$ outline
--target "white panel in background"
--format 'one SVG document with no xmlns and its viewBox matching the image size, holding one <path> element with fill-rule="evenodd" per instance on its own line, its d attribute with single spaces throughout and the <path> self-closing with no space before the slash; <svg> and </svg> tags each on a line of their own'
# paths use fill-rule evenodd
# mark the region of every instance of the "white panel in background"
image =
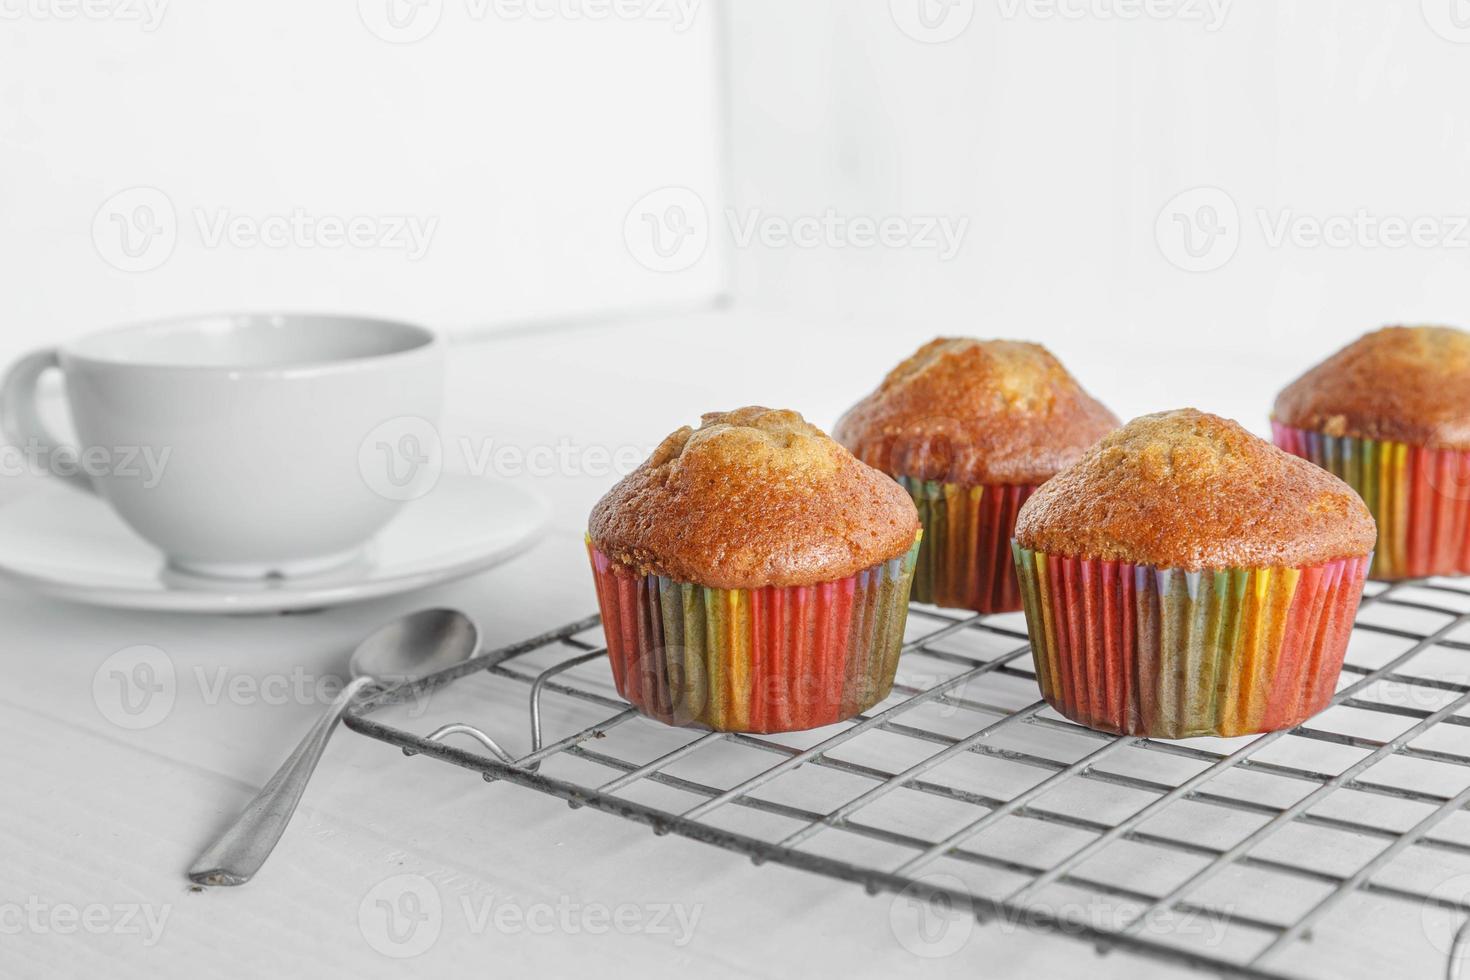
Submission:
<svg viewBox="0 0 1470 980">
<path fill-rule="evenodd" d="M 1358 334 L 1387 322 L 1446 321 L 1470 328 L 1470 55 L 1470 20 L 1451 9 L 1462 0 L 1396 0 L 1360 5 L 1232 0 L 1160 0 L 1144 4 L 1091 0 L 881 0 L 877 2 L 741 0 L 731 16 L 733 208 L 789 225 L 807 216 L 900 221 L 894 248 L 843 239 L 811 247 L 755 238 L 734 248 L 736 300 L 850 323 L 851 329 L 1034 337 L 1058 344 L 1059 353 L 1091 345 L 1116 357 L 1120 346 L 1174 352 L 1189 391 L 1218 383 L 1220 356 L 1251 364 L 1279 355 L 1287 369 L 1258 382 L 1262 418 L 1276 384 Z M 921 218 L 966 222 L 962 245 L 949 256 L 919 238 Z"/>
<path fill-rule="evenodd" d="M 264 0 L 233 4 L 186 0 L 102 0 L 88 5 L 6 0 L 0 15 L 0 256 L 6 304 L 0 355 L 119 321 L 189 311 L 261 307 L 353 310 L 405 316 L 450 328 L 706 302 L 724 286 L 718 241 L 710 244 L 698 210 L 719 200 L 715 14 L 707 0 L 608 3 L 567 0 L 368 0 L 322 3 Z M 666 185 L 691 189 L 655 197 L 629 216 L 636 203 Z"/>
</svg>

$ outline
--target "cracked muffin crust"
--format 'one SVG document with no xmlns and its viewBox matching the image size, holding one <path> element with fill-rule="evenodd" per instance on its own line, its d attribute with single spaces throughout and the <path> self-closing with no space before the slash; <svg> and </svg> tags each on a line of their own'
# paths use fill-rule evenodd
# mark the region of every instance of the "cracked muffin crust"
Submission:
<svg viewBox="0 0 1470 980">
<path fill-rule="evenodd" d="M 1395 326 L 1368 333 L 1306 372 L 1277 395 L 1272 420 L 1291 427 L 1333 436 L 1393 441 L 1442 449 L 1470 450 L 1470 333 L 1447 327 Z"/>
<path fill-rule="evenodd" d="M 713 588 L 742 589 L 807 585 L 840 579 L 907 553 L 919 530 L 917 511 L 907 493 L 893 480 L 858 461 L 845 449 L 794 411 L 748 407 L 704 415 L 698 428 L 683 427 L 666 437 L 650 458 L 620 482 L 593 507 L 588 532 L 594 546 L 613 561 L 638 571 Z"/>
<path fill-rule="evenodd" d="M 937 337 L 889 372 L 877 389 L 846 412 L 833 431 L 836 438 L 863 461 L 891 475 L 962 484 L 1033 484 L 1042 482 L 1079 457 L 1084 450 L 1118 425 L 1117 417 L 1088 394 L 1047 349 L 1038 344 L 1016 341 Z"/>
<path fill-rule="evenodd" d="M 1033 494 L 1019 513 L 1015 537 L 1020 547 L 1046 553 L 1189 570 L 1307 566 L 1342 558 L 1366 556 L 1373 548 L 1377 529 L 1365 504 L 1344 482 L 1313 464 L 1274 447 L 1232 421 L 1193 409 L 1183 409 L 1139 417 L 1110 435 Z"/>
</svg>

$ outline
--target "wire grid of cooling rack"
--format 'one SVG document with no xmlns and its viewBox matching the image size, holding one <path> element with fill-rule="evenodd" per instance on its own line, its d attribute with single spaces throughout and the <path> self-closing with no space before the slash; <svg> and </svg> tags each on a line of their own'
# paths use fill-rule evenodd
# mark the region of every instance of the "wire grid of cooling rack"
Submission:
<svg viewBox="0 0 1470 980">
<path fill-rule="evenodd" d="M 975 914 L 981 920 L 1064 934 L 1216 974 L 1238 976 L 1455 975 L 1470 933 L 1470 692 L 1470 589 L 1446 579 L 1368 586 L 1333 706 L 1296 729 L 1256 737 L 1170 741 L 1105 735 L 1068 722 L 1038 699 L 1022 617 L 969 615 L 913 605 L 893 695 L 852 722 L 790 735 L 746 735 L 671 728 L 643 718 L 615 694 L 596 615 L 368 700 L 347 713 L 347 725 L 371 737 L 514 784 L 748 855 Z"/>
</svg>

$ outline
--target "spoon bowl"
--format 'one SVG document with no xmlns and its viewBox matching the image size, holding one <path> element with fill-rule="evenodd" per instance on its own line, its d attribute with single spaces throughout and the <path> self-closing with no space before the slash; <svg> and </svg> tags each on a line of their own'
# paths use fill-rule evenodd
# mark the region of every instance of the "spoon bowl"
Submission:
<svg viewBox="0 0 1470 980">
<path fill-rule="evenodd" d="M 383 683 L 400 683 L 416 680 L 470 659 L 478 647 L 478 632 L 474 623 L 460 611 L 450 609 L 437 608 L 418 611 L 384 625 L 362 641 L 351 655 L 349 668 L 353 678 L 367 678 Z"/>
</svg>

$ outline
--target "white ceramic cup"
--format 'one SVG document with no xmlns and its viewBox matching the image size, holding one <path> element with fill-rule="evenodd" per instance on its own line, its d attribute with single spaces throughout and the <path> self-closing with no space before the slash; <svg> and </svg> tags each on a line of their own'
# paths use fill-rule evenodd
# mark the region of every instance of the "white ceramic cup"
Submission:
<svg viewBox="0 0 1470 980">
<path fill-rule="evenodd" d="M 435 428 L 443 396 L 443 341 L 430 330 L 413 324 L 361 317 L 295 314 L 227 314 L 174 319 L 123 327 L 29 354 L 12 366 L 0 387 L 0 424 L 13 445 L 46 462 L 45 469 L 86 491 L 99 493 L 138 534 L 162 550 L 172 566 L 196 574 L 234 578 L 308 574 L 351 561 L 414 492 L 401 492 L 417 476 L 438 477 Z M 39 418 L 36 384 L 51 369 L 62 372 L 77 447 L 61 447 Z"/>
</svg>

